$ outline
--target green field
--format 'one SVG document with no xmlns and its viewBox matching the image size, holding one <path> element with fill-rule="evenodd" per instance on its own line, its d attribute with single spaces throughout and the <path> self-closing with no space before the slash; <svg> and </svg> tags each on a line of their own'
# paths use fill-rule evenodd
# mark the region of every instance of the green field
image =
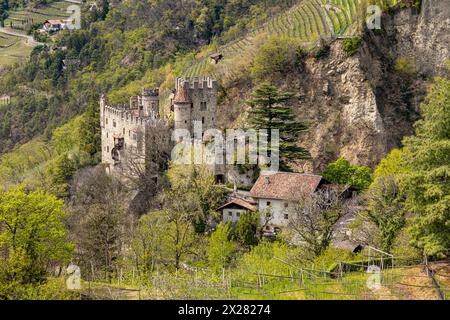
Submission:
<svg viewBox="0 0 450 320">
<path fill-rule="evenodd" d="M 2 33 L 0 33 L 0 66 L 5 65 L 11 65 L 18 61 L 22 61 L 28 57 L 32 50 L 32 47 L 26 44 L 26 39 L 18 37 L 9 35 Z"/>
<path fill-rule="evenodd" d="M 271 19 L 260 28 L 252 31 L 245 37 L 222 46 L 216 50 L 223 54 L 224 58 L 218 65 L 213 65 L 208 57 L 212 52 L 202 52 L 202 57 L 192 60 L 184 75 L 185 77 L 202 76 L 210 76 L 217 77 L 221 76 L 232 77 L 238 72 L 240 66 L 244 67 L 251 61 L 256 49 L 261 42 L 261 37 L 268 36 L 282 36 L 298 40 L 306 46 L 310 46 L 321 38 L 329 38 L 359 34 L 361 24 L 365 19 L 366 8 L 373 2 L 381 2 L 377 0 L 303 0 L 291 9 Z M 389 0 L 383 2 L 389 5 L 395 5 L 399 0 Z"/>
</svg>

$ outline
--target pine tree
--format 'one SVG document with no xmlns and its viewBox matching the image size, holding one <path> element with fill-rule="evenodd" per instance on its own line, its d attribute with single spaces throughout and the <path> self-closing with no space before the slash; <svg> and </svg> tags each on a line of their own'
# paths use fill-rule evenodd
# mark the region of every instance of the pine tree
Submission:
<svg viewBox="0 0 450 320">
<path fill-rule="evenodd" d="M 414 213 L 413 226 L 411 230 L 417 247 L 422 248 L 427 255 L 441 257 L 447 255 L 450 247 L 450 147 L 450 79 L 437 78 L 434 83 L 427 97 L 427 101 L 421 106 L 423 113 L 423 119 L 416 124 L 416 135 L 405 140 L 405 165 L 408 169 L 407 173 L 403 174 L 401 180 L 407 196 L 406 203 L 409 210 Z"/>
<path fill-rule="evenodd" d="M 300 160 L 309 159 L 310 155 L 306 150 L 296 144 L 301 133 L 307 130 L 307 126 L 302 122 L 296 120 L 291 106 L 287 105 L 294 95 L 292 93 L 284 92 L 269 83 L 263 83 L 257 88 L 252 95 L 252 99 L 248 100 L 247 103 L 251 107 L 250 114 L 250 123 L 256 129 L 261 130 L 265 129 L 269 130 L 268 135 L 268 152 L 271 153 L 271 131 L 278 129 L 280 134 L 280 145 L 279 149 L 280 161 L 280 170 L 290 171 L 291 168 L 289 164 Z"/>
<path fill-rule="evenodd" d="M 252 213 L 244 213 L 236 225 L 234 233 L 235 239 L 243 245 L 248 247 L 253 246 L 258 244 L 257 233 L 258 226 L 258 222 L 257 215 Z"/>
</svg>

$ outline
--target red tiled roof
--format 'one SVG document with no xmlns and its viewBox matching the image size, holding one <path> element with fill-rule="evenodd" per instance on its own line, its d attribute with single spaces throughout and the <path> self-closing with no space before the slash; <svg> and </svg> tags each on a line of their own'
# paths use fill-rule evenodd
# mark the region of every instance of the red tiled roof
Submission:
<svg viewBox="0 0 450 320">
<path fill-rule="evenodd" d="M 242 199 L 236 198 L 232 198 L 228 203 L 217 209 L 220 210 L 221 210 L 233 204 L 237 205 L 253 212 L 257 211 L 256 210 L 256 207 L 251 203 L 248 201 Z"/>
<path fill-rule="evenodd" d="M 183 85 L 185 84 L 181 84 L 179 88 L 177 88 L 175 96 L 173 100 L 174 103 L 191 103 L 191 100 L 189 96 L 187 88 Z"/>
<path fill-rule="evenodd" d="M 250 192 L 252 197 L 257 198 L 287 200 L 294 200 L 305 194 L 310 194 L 316 191 L 323 178 L 320 176 L 308 174 L 290 173 L 285 173 L 281 172 L 276 174 L 268 173 L 262 174 L 257 181 Z"/>
<path fill-rule="evenodd" d="M 51 20 L 48 20 L 44 23 L 48 23 L 52 25 L 59 24 L 63 24 L 66 22 L 63 20 L 55 20 L 49 19 Z"/>
</svg>

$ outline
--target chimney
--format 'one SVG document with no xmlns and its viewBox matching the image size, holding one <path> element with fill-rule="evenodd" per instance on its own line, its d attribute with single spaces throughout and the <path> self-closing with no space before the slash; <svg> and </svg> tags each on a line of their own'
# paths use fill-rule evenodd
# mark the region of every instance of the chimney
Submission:
<svg viewBox="0 0 450 320">
<path fill-rule="evenodd" d="M 270 177 L 269 176 L 265 176 L 265 184 L 268 185 L 270 184 Z"/>
</svg>

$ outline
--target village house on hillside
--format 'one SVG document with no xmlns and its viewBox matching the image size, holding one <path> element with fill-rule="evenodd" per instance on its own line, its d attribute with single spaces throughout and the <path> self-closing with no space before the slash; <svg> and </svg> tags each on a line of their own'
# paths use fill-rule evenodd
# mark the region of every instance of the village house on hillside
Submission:
<svg viewBox="0 0 450 320">
<path fill-rule="evenodd" d="M 304 197 L 320 191 L 338 191 L 344 199 L 352 196 L 354 190 L 350 187 L 333 184 L 325 180 L 322 176 L 309 174 L 278 172 L 280 173 L 263 173 L 259 178 L 251 190 L 250 194 L 256 200 L 258 211 L 261 212 L 261 224 L 265 226 L 265 232 L 272 232 L 278 228 L 288 227 L 291 209 L 295 202 Z"/>
<path fill-rule="evenodd" d="M 222 214 L 224 222 L 236 223 L 244 213 L 259 211 L 260 215 L 260 222 L 264 229 L 264 234 L 273 234 L 277 231 L 288 226 L 291 212 L 295 202 L 304 197 L 321 191 L 326 192 L 338 192 L 343 199 L 351 198 L 356 190 L 347 186 L 332 184 L 319 175 L 280 172 L 276 173 L 262 173 L 254 185 L 250 192 L 252 200 L 233 197 L 224 205 L 218 209 Z"/>
<path fill-rule="evenodd" d="M 67 21 L 65 20 L 46 20 L 43 25 L 42 29 L 39 30 L 42 32 L 44 32 L 48 33 L 53 32 L 57 32 L 66 28 L 67 28 Z"/>
</svg>

